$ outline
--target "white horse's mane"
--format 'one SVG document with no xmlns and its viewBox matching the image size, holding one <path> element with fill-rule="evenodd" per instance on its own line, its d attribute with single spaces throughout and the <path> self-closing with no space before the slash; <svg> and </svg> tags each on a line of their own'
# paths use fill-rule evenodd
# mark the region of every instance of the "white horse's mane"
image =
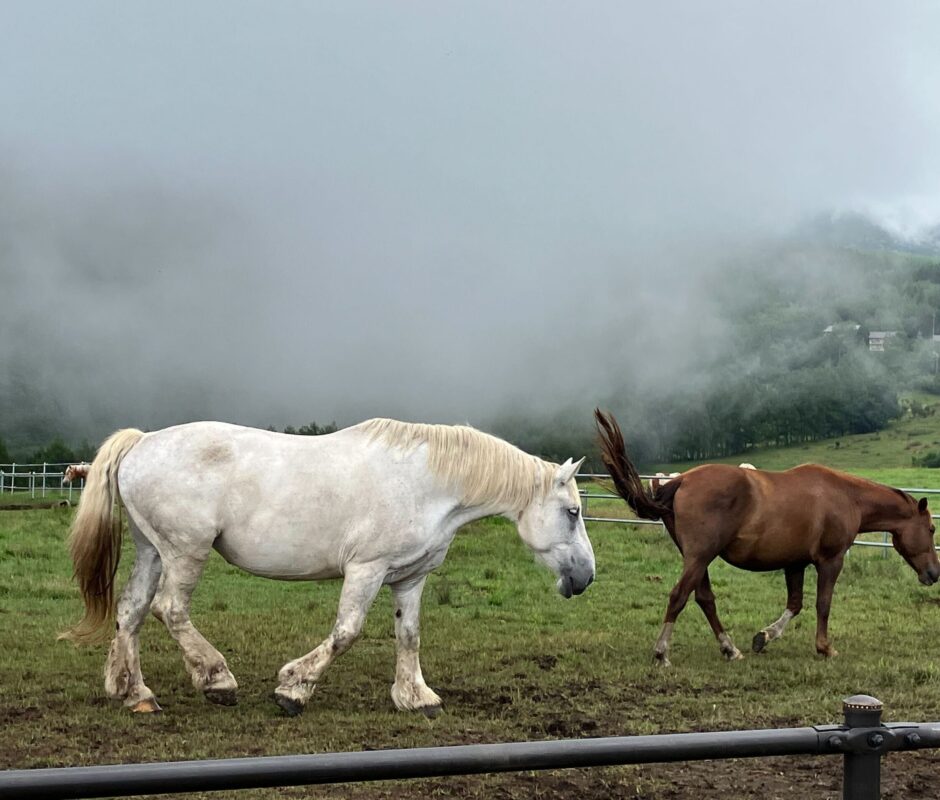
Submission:
<svg viewBox="0 0 940 800">
<path fill-rule="evenodd" d="M 378 418 L 365 421 L 357 426 L 367 432 L 373 441 L 379 440 L 391 447 L 411 449 L 427 444 L 429 469 L 433 475 L 449 488 L 458 492 L 462 504 L 466 506 L 495 505 L 518 514 L 532 501 L 537 489 L 544 494 L 548 492 L 556 465 L 526 453 L 506 441 L 468 426 L 457 426 L 403 422 L 389 419 Z"/>
</svg>

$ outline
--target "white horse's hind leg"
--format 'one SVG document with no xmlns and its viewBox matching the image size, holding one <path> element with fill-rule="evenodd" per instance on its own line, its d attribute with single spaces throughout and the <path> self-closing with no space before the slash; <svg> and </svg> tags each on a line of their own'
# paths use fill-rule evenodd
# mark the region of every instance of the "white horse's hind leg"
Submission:
<svg viewBox="0 0 940 800">
<path fill-rule="evenodd" d="M 397 584 L 391 587 L 396 602 L 395 623 L 397 650 L 396 677 L 391 690 L 391 696 L 396 707 L 400 710 L 419 710 L 429 717 L 434 717 L 440 712 L 441 698 L 425 684 L 419 660 L 420 637 L 419 632 L 419 619 L 421 598 L 426 579 L 426 575 L 416 582 Z"/>
<path fill-rule="evenodd" d="M 130 526 L 136 542 L 136 559 L 132 573 L 117 605 L 116 622 L 116 633 L 112 641 L 105 669 L 105 691 L 111 699 L 121 700 L 125 705 L 138 712 L 161 711 L 153 693 L 144 683 L 140 667 L 138 634 L 145 621 L 161 575 L 161 563 L 156 549 L 140 532 L 131 520 Z"/>
<path fill-rule="evenodd" d="M 203 692 L 209 701 L 223 705 L 236 705 L 237 683 L 221 653 L 202 636 L 192 623 L 189 614 L 192 593 L 203 571 L 208 553 L 199 558 L 179 555 L 172 561 L 164 559 L 162 580 L 151 608 L 153 612 L 165 625 L 182 650 L 184 661 L 195 688 Z"/>
<path fill-rule="evenodd" d="M 284 665 L 279 672 L 279 685 L 275 691 L 274 699 L 285 712 L 292 716 L 300 714 L 313 692 L 319 679 L 333 660 L 347 650 L 359 636 L 367 613 L 383 583 L 386 571 L 372 566 L 347 567 L 335 623 L 329 636 L 316 648 L 302 657 Z"/>
</svg>

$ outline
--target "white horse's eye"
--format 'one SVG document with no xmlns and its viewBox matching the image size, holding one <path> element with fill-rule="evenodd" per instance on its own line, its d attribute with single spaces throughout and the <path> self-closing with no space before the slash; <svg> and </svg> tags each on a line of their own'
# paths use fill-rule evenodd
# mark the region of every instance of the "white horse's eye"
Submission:
<svg viewBox="0 0 940 800">
<path fill-rule="evenodd" d="M 567 514 L 573 518 L 577 518 L 580 512 L 580 507 L 571 507 L 567 509 Z"/>
</svg>

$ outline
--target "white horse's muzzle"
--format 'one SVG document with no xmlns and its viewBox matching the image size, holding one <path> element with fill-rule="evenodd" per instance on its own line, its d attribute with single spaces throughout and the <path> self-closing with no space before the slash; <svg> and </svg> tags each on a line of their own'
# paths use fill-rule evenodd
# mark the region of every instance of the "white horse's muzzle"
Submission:
<svg viewBox="0 0 940 800">
<path fill-rule="evenodd" d="M 556 583 L 558 591 L 567 599 L 575 595 L 581 595 L 594 580 L 595 576 L 594 569 L 588 570 L 570 570 L 563 572 Z"/>
</svg>

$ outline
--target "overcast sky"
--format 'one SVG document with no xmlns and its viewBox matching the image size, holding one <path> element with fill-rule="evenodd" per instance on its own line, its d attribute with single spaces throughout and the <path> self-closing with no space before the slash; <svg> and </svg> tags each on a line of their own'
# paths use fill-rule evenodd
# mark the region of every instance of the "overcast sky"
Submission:
<svg viewBox="0 0 940 800">
<path fill-rule="evenodd" d="M 678 369 L 697 356 L 667 341 L 722 328 L 699 303 L 701 269 L 726 250 L 779 234 L 820 211 L 865 209 L 907 234 L 940 221 L 940 5 L 926 2 L 510 3 L 241 3 L 227 2 L 6 2 L 0 8 L 0 390 L 8 388 L 13 364 L 27 358 L 46 391 L 68 397 L 68 410 L 103 427 L 164 425 L 192 415 L 265 425 L 335 420 L 343 424 L 373 415 L 479 423 L 508 404 L 592 403 L 611 372 L 634 368 L 626 354 L 640 344 Z"/>
</svg>

